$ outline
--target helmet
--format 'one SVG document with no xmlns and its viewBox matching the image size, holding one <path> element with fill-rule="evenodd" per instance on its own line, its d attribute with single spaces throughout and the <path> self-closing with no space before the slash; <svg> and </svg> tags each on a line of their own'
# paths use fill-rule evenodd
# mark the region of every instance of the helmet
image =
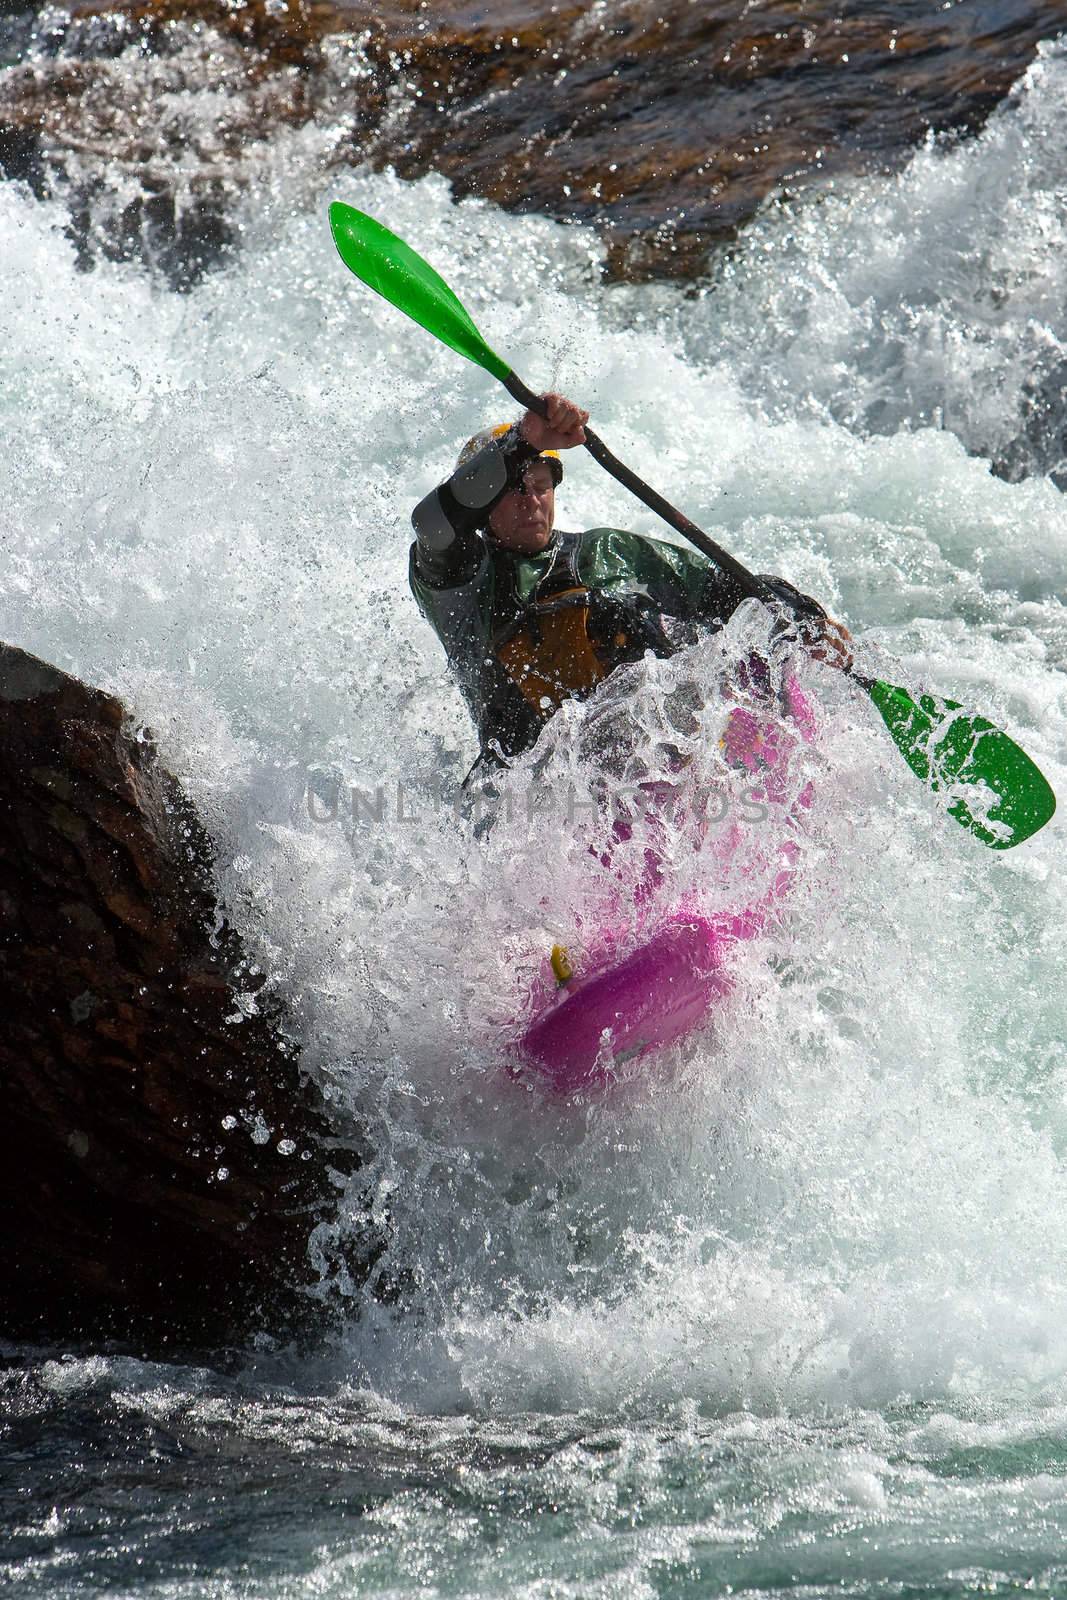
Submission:
<svg viewBox="0 0 1067 1600">
<path fill-rule="evenodd" d="M 514 424 L 504 423 L 480 431 L 470 438 L 462 448 L 456 464 L 456 470 L 465 465 L 478 451 L 510 431 Z M 555 487 L 559 484 L 563 476 L 563 465 L 558 450 L 543 450 L 536 459 L 546 461 L 551 465 Z"/>
</svg>

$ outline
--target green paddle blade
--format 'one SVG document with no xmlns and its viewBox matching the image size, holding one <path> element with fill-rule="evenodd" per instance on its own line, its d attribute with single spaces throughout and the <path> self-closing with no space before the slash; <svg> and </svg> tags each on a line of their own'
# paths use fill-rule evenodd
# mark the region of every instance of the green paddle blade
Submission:
<svg viewBox="0 0 1067 1600">
<path fill-rule="evenodd" d="M 405 242 L 373 218 L 344 203 L 334 202 L 328 208 L 333 239 L 344 264 L 362 281 L 451 348 L 502 381 L 510 375 L 511 369 L 488 345 L 460 301 L 438 274 Z"/>
<path fill-rule="evenodd" d="M 947 791 L 953 796 L 947 812 L 984 843 L 995 849 L 1009 849 L 1036 833 L 1054 814 L 1056 803 L 1052 789 L 1038 768 L 1018 745 L 985 718 L 965 712 L 958 703 L 928 695 L 913 699 L 904 689 L 879 681 L 863 683 L 910 769 L 934 791 Z"/>
</svg>

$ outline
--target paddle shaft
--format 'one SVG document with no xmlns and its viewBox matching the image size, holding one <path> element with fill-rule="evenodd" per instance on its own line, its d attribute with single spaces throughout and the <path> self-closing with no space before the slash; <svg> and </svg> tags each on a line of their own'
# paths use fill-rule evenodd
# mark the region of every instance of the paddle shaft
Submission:
<svg viewBox="0 0 1067 1600">
<path fill-rule="evenodd" d="M 766 599 L 766 594 L 763 586 L 756 577 L 693 522 L 616 458 L 595 432 L 585 425 L 585 446 L 599 465 L 736 581 L 748 597 Z M 512 371 L 502 382 L 509 393 L 522 405 L 543 417 L 547 417 L 547 407 L 543 398 L 529 389 Z"/>
</svg>

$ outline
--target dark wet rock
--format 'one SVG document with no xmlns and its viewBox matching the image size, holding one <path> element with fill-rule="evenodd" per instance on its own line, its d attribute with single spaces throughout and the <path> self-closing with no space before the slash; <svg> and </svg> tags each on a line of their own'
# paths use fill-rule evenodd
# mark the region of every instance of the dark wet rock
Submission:
<svg viewBox="0 0 1067 1600">
<path fill-rule="evenodd" d="M 689 276 L 701 270 L 713 245 L 731 236 L 764 200 L 839 173 L 891 168 L 930 131 L 966 133 L 976 130 L 1032 60 L 1037 42 L 1067 27 L 1062 0 L 974 0 L 946 7 L 927 0 L 882 0 L 846 7 L 823 0 L 703 0 L 612 0 L 612 4 L 539 0 L 488 7 L 459 0 L 382 0 L 376 4 L 319 4 L 306 0 L 91 0 L 68 15 L 49 8 L 0 83 L 0 165 L 44 191 L 65 192 L 82 257 L 142 253 L 178 287 L 186 287 L 235 243 L 229 202 L 243 183 L 254 178 L 268 138 L 279 128 L 318 128 L 320 164 L 392 164 L 405 177 L 439 170 L 457 192 L 596 226 L 604 234 L 612 277 Z"/>
<path fill-rule="evenodd" d="M 711 246 L 732 236 L 766 198 L 842 172 L 864 172 L 896 165 L 930 130 L 968 132 L 977 129 L 1031 61 L 1037 42 L 1067 26 L 1062 5 L 1046 0 L 1008 5 L 992 0 L 947 9 L 919 0 L 846 7 L 817 0 L 762 0 L 745 5 L 621 0 L 617 5 L 510 7 L 514 25 L 495 7 L 459 37 L 437 24 L 418 37 L 391 38 L 424 92 L 410 104 L 393 162 L 407 176 L 431 166 L 451 177 L 457 194 L 485 194 L 503 205 L 597 225 L 606 236 L 612 277 L 690 276 L 702 269 Z"/>
<path fill-rule="evenodd" d="M 147 1348 L 237 1341 L 259 1327 L 292 1333 L 316 1318 L 308 1235 L 335 1210 L 338 1182 L 360 1165 L 358 1149 L 319 1102 L 261 995 L 262 977 L 250 969 L 213 899 L 209 844 L 185 795 L 156 761 L 150 740 L 128 723 L 120 703 L 18 650 L 0 645 L 0 1071 L 5 1090 L 0 1142 L 0 1336 L 115 1339 Z M 349 1260 L 345 1270 L 357 1284 L 368 1264 Z"/>
<path fill-rule="evenodd" d="M 143 260 L 158 270 L 174 289 L 187 289 L 231 250 L 236 236 L 232 210 L 241 190 L 256 174 L 256 161 L 279 128 L 306 126 L 317 110 L 307 84 L 323 64 L 312 60 L 315 50 L 309 10 L 298 44 L 270 21 L 269 3 L 230 8 L 213 4 L 99 8 L 44 12 L 20 61 L 0 77 L 0 167 L 6 176 L 27 181 L 39 198 L 55 196 L 67 203 L 70 235 L 86 268 L 97 258 Z"/>
<path fill-rule="evenodd" d="M 1067 490 L 1067 361 L 1050 360 L 1044 351 L 1045 361 L 1035 357 L 1032 372 L 1022 385 L 1020 400 L 1020 431 L 992 460 L 993 472 L 1009 481 L 1017 482 L 1037 473 L 1045 474 L 1063 493 Z"/>
</svg>

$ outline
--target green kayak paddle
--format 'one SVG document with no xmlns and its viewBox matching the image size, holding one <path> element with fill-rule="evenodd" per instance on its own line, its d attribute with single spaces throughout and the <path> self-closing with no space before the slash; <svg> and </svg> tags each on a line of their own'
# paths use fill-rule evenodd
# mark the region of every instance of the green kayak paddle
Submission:
<svg viewBox="0 0 1067 1600">
<path fill-rule="evenodd" d="M 1055 796 L 1042 773 L 1019 746 L 984 717 L 966 712 L 959 704 L 924 693 L 916 700 L 907 690 L 852 672 L 851 677 L 867 692 L 909 767 L 931 790 L 951 796 L 947 813 L 992 849 L 1010 849 L 1038 831 L 1055 813 Z M 545 416 L 546 405 L 489 346 L 455 293 L 423 258 L 381 223 L 343 202 L 333 202 L 328 209 L 333 239 L 344 264 L 362 281 L 445 344 L 498 379 L 518 404 Z M 748 597 L 769 598 L 759 579 L 621 462 L 610 451 L 588 425 L 584 445 L 601 466 L 735 580 Z"/>
</svg>

